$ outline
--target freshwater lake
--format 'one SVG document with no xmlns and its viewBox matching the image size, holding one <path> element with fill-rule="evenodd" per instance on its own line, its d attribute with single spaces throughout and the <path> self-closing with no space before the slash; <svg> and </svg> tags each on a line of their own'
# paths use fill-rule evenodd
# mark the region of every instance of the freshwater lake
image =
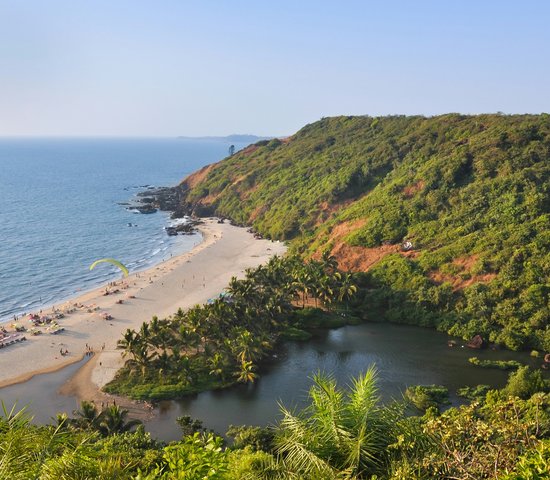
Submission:
<svg viewBox="0 0 550 480">
<path fill-rule="evenodd" d="M 374 364 L 378 370 L 380 394 L 383 400 L 401 399 L 406 386 L 418 384 L 439 384 L 448 386 L 452 403 L 456 405 L 461 401 L 455 394 L 459 387 L 483 384 L 500 387 L 506 383 L 508 372 L 494 369 L 486 369 L 473 366 L 467 361 L 470 356 L 491 359 L 514 359 L 537 368 L 541 360 L 532 359 L 529 354 L 502 350 L 471 350 L 462 346 L 464 342 L 459 341 L 456 347 L 448 347 L 448 335 L 430 329 L 384 323 L 367 323 L 322 331 L 308 342 L 288 342 L 263 369 L 260 378 L 253 384 L 237 386 L 222 390 L 205 392 L 178 400 L 161 402 L 155 407 L 154 418 L 145 423 L 146 430 L 151 432 L 153 436 L 166 441 L 180 439 L 180 431 L 174 420 L 179 416 L 186 415 L 202 420 L 204 426 L 224 435 L 229 425 L 267 425 L 275 423 L 280 416 L 279 402 L 288 407 L 303 407 L 307 401 L 307 392 L 312 383 L 311 377 L 318 371 L 333 375 L 341 386 L 349 385 L 350 379 Z M 82 362 L 53 373 L 39 375 L 27 382 L 0 389 L 0 399 L 9 406 L 17 400 L 20 407 L 26 404 L 38 423 L 49 422 L 57 412 L 72 412 L 78 405 L 76 398 L 58 395 L 58 390 L 81 366 Z"/>
</svg>

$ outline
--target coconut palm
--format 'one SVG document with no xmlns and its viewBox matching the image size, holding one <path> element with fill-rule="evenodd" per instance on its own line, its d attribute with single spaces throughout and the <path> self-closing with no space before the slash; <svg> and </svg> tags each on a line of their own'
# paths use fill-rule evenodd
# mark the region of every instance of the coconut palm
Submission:
<svg viewBox="0 0 550 480">
<path fill-rule="evenodd" d="M 135 331 L 131 329 L 127 329 L 123 335 L 122 339 L 118 341 L 116 348 L 123 349 L 122 355 L 124 357 L 129 355 L 135 358 L 135 352 L 141 344 L 141 338 Z"/>
<path fill-rule="evenodd" d="M 341 278 L 341 282 L 338 289 L 338 300 L 341 302 L 345 300 L 349 301 L 353 297 L 357 291 L 357 287 L 354 283 L 351 274 L 346 274 Z"/>
<path fill-rule="evenodd" d="M 60 425 L 56 427 L 36 427 L 31 424 L 32 417 L 27 414 L 25 409 L 17 410 L 15 405 L 9 410 L 2 401 L 2 414 L 0 418 L 0 479 L 19 479 L 44 478 L 41 473 L 44 466 L 49 458 L 68 448 L 74 450 L 75 446 L 67 429 Z"/>
<path fill-rule="evenodd" d="M 83 428 L 89 428 L 96 429 L 99 425 L 101 415 L 94 403 L 87 401 L 82 401 L 80 404 L 80 409 L 73 411 L 73 413 L 75 416 L 74 422 L 78 427 Z"/>
<path fill-rule="evenodd" d="M 127 421 L 128 410 L 120 408 L 118 405 L 110 405 L 106 410 L 102 411 L 99 426 L 100 432 L 105 435 L 109 435 L 127 432 L 131 430 L 135 427 L 142 424 L 141 420 L 134 419 Z"/>
<path fill-rule="evenodd" d="M 321 263 L 323 270 L 327 273 L 332 273 L 336 271 L 338 267 L 338 263 L 335 257 L 331 255 L 329 250 L 328 249 L 323 252 L 323 253 L 321 257 Z"/>
<path fill-rule="evenodd" d="M 239 382 L 246 383 L 252 383 L 257 379 L 257 374 L 254 372 L 255 368 L 253 362 L 249 361 L 243 360 L 240 365 L 240 370 L 235 374 Z"/>
<path fill-rule="evenodd" d="M 276 451 L 287 469 L 299 478 L 334 478 L 338 472 L 345 472 L 344 478 L 354 478 L 376 474 L 384 463 L 385 448 L 396 440 L 396 426 L 401 416 L 401 410 L 393 407 L 380 406 L 376 383 L 376 371 L 371 367 L 365 374 L 354 380 L 349 393 L 345 393 L 337 388 L 335 381 L 332 377 L 318 374 L 314 378 L 314 384 L 309 393 L 311 404 L 303 411 L 295 414 L 282 406 L 283 419 L 275 436 Z"/>
<path fill-rule="evenodd" d="M 221 353 L 217 352 L 208 360 L 208 364 L 210 368 L 209 373 L 210 375 L 220 377 L 224 382 L 225 378 L 225 371 L 227 367 L 227 362 L 224 356 Z"/>
</svg>

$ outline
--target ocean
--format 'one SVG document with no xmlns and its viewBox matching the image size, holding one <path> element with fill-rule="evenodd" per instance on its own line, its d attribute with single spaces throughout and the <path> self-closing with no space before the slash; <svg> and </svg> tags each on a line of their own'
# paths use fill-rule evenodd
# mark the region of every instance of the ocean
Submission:
<svg viewBox="0 0 550 480">
<path fill-rule="evenodd" d="M 141 214 L 130 211 L 121 203 L 131 202 L 135 195 L 149 186 L 173 186 L 190 173 L 205 165 L 219 160 L 227 155 L 229 144 L 221 140 L 185 139 L 106 139 L 92 138 L 54 139 L 0 138 L 0 189 L 2 201 L 0 208 L 0 321 L 7 321 L 17 315 L 55 304 L 105 283 L 120 278 L 120 271 L 108 264 L 101 264 L 89 272 L 90 263 L 100 258 L 111 257 L 123 262 L 131 272 L 141 270 L 158 263 L 172 255 L 188 251 L 200 241 L 200 235 L 186 236 L 168 236 L 163 228 L 171 223 L 168 213 Z M 236 144 L 237 149 L 245 146 Z"/>
</svg>

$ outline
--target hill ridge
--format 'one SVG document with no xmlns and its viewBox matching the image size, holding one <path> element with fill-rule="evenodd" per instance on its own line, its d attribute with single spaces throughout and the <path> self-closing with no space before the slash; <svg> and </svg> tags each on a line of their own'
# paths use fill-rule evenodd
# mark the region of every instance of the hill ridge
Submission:
<svg viewBox="0 0 550 480">
<path fill-rule="evenodd" d="M 263 140 L 213 165 L 185 179 L 178 189 L 182 211 L 205 215 L 214 214 L 230 218 L 239 224 L 248 225 L 269 238 L 291 240 L 292 250 L 309 257 L 329 249 L 346 269 L 367 271 L 360 276 L 365 286 L 363 312 L 372 318 L 381 316 L 389 320 L 435 326 L 466 338 L 478 332 L 510 348 L 538 348 L 550 351 L 549 309 L 548 304 L 550 269 L 550 115 L 480 115 L 447 114 L 438 116 L 330 117 L 307 125 L 286 139 Z M 402 252 L 402 244 L 407 241 L 413 245 L 410 252 Z M 348 226 L 344 234 L 333 234 L 344 226 Z"/>
</svg>

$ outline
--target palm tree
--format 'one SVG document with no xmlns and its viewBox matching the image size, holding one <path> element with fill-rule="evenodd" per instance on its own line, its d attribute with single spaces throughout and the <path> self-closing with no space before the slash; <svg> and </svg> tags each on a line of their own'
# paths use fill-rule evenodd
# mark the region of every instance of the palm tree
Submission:
<svg viewBox="0 0 550 480">
<path fill-rule="evenodd" d="M 240 370 L 236 374 L 238 381 L 244 383 L 248 383 L 248 382 L 252 383 L 257 379 L 257 375 L 254 371 L 255 368 L 253 362 L 243 360 L 240 365 Z"/>
<path fill-rule="evenodd" d="M 132 357 L 135 357 L 134 353 L 141 342 L 140 336 L 133 330 L 127 329 L 125 333 L 123 334 L 123 338 L 117 342 L 117 348 L 124 350 L 122 354 L 123 358 L 128 355 L 132 355 Z"/>
<path fill-rule="evenodd" d="M 322 278 L 319 283 L 316 290 L 317 298 L 318 296 L 327 307 L 332 304 L 334 296 L 334 292 L 332 283 L 332 279 L 327 275 Z"/>
<path fill-rule="evenodd" d="M 338 267 L 338 263 L 335 257 L 330 254 L 330 250 L 326 249 L 323 253 L 321 259 L 321 263 L 323 270 L 327 273 L 332 273 L 336 271 Z"/>
<path fill-rule="evenodd" d="M 341 302 L 345 300 L 349 301 L 353 297 L 357 291 L 357 287 L 354 283 L 351 274 L 345 274 L 342 278 L 338 291 L 338 300 Z"/>
<path fill-rule="evenodd" d="M 71 424 L 71 420 L 66 413 L 57 413 L 55 417 L 51 417 L 55 424 L 60 430 L 67 430 Z"/>
<path fill-rule="evenodd" d="M 135 427 L 142 424 L 141 420 L 134 419 L 127 421 L 126 418 L 128 414 L 128 410 L 120 408 L 118 405 L 111 405 L 101 413 L 101 420 L 99 424 L 99 428 L 102 434 L 109 435 L 127 432 L 131 430 Z"/>
<path fill-rule="evenodd" d="M 9 410 L 2 401 L 0 420 L 0 478 L 9 479 L 54 478 L 43 474 L 51 459 L 63 452 L 69 457 L 73 459 L 77 449 L 74 443 L 74 439 L 63 425 L 47 427 L 31 425 L 32 417 L 27 414 L 25 409 L 16 410 L 16 404 Z M 73 472 L 69 471 L 65 478 L 94 478 L 79 476 L 69 476 Z"/>
<path fill-rule="evenodd" d="M 98 410 L 96 406 L 93 402 L 85 401 L 80 402 L 80 409 L 72 412 L 76 416 L 75 420 L 75 424 L 81 428 L 89 428 L 96 429 L 99 425 L 101 414 Z"/>
<path fill-rule="evenodd" d="M 153 357 L 153 354 L 149 352 L 149 347 L 145 344 L 141 344 L 135 349 L 134 355 L 135 361 L 140 368 L 141 366 L 142 377 L 145 377 L 145 373 L 147 368 L 150 364 Z"/>
<path fill-rule="evenodd" d="M 208 364 L 210 368 L 209 375 L 220 377 L 222 381 L 225 381 L 226 374 L 227 362 L 224 356 L 220 353 L 216 352 L 213 356 L 208 359 Z"/>
<path fill-rule="evenodd" d="M 172 367 L 174 372 L 177 372 L 177 377 L 179 381 L 186 384 L 192 382 L 194 378 L 191 371 L 191 365 L 189 357 L 185 355 L 180 355 L 178 351 L 178 354 L 172 358 Z"/>
<path fill-rule="evenodd" d="M 162 351 L 158 356 L 156 363 L 160 369 L 164 371 L 168 371 L 171 365 L 171 357 L 166 351 Z"/>
<path fill-rule="evenodd" d="M 299 478 L 335 478 L 338 472 L 345 472 L 347 478 L 368 478 L 381 470 L 387 446 L 396 440 L 396 426 L 402 415 L 402 410 L 392 407 L 380 406 L 376 382 L 376 372 L 372 367 L 365 374 L 354 380 L 349 393 L 345 393 L 337 388 L 335 380 L 331 377 L 318 374 L 314 378 L 314 384 L 309 393 L 311 404 L 302 412 L 295 414 L 282 407 L 284 417 L 279 426 L 275 439 L 276 451 L 288 470 Z"/>
<path fill-rule="evenodd" d="M 196 352 L 198 353 L 200 345 L 200 336 L 196 332 L 192 330 L 187 326 L 180 326 L 179 335 L 183 345 L 184 350 L 186 348 L 196 348 Z"/>
</svg>

